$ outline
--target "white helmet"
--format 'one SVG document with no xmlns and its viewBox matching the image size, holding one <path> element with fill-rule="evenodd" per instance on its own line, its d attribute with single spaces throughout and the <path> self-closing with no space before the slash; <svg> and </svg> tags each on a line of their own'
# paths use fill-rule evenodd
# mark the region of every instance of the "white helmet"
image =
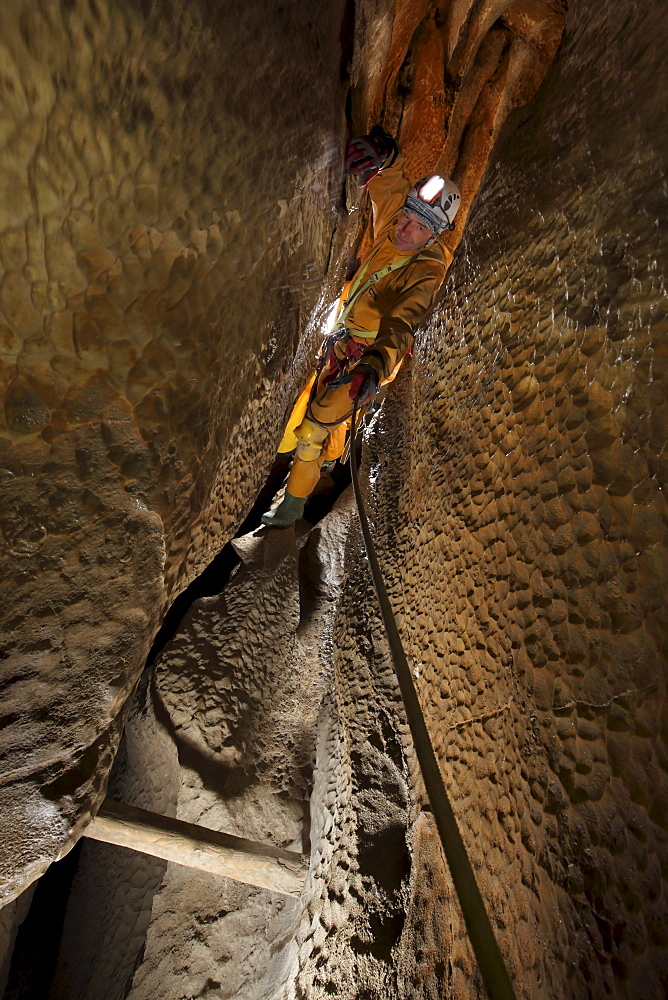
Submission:
<svg viewBox="0 0 668 1000">
<path fill-rule="evenodd" d="M 417 216 L 426 224 L 435 237 L 447 230 L 454 230 L 454 220 L 460 204 L 461 198 L 457 185 L 448 178 L 443 178 L 438 175 L 429 175 L 419 180 L 410 191 L 403 207 Z"/>
</svg>

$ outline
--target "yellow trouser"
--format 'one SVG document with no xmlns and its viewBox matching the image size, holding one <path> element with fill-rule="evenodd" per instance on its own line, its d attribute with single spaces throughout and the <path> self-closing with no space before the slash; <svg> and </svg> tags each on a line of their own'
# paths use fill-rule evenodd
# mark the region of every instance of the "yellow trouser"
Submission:
<svg viewBox="0 0 668 1000">
<path fill-rule="evenodd" d="M 318 389 L 310 409 L 313 420 L 306 416 L 308 401 L 313 383 L 313 377 L 295 404 L 278 451 L 283 452 L 297 448 L 287 483 L 287 490 L 293 497 L 308 497 L 319 480 L 321 466 L 324 461 L 338 458 L 342 454 L 353 404 L 349 394 L 349 384 L 330 388 L 322 384 L 324 378 L 332 371 L 327 365 L 320 376 Z M 315 421 L 319 421 L 328 426 L 322 426 Z"/>
</svg>

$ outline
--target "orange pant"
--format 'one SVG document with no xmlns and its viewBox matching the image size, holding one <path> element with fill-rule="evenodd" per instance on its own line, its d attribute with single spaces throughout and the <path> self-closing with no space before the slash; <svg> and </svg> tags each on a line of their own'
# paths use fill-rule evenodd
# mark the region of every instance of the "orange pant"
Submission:
<svg viewBox="0 0 668 1000">
<path fill-rule="evenodd" d="M 322 383 L 331 369 L 327 365 L 319 377 L 318 388 L 310 408 L 310 416 L 306 415 L 308 400 L 313 382 L 313 378 L 295 405 L 278 452 L 297 448 L 286 487 L 290 494 L 297 497 L 308 497 L 319 480 L 321 466 L 324 461 L 338 458 L 342 454 L 353 405 L 349 395 L 349 385 L 341 385 L 331 389 Z"/>
</svg>

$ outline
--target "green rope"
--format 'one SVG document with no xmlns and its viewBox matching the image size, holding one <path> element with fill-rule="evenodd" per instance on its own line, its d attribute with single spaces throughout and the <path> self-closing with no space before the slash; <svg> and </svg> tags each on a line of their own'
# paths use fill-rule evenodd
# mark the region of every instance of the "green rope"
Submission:
<svg viewBox="0 0 668 1000">
<path fill-rule="evenodd" d="M 515 1000 L 515 995 L 500 951 L 493 932 L 443 781 L 426 725 L 409 666 L 383 580 L 361 494 L 354 445 L 356 432 L 357 404 L 355 400 L 350 433 L 350 468 L 361 527 L 373 581 L 418 760 L 434 818 L 462 911 L 471 943 L 486 987 L 491 1000 Z"/>
</svg>

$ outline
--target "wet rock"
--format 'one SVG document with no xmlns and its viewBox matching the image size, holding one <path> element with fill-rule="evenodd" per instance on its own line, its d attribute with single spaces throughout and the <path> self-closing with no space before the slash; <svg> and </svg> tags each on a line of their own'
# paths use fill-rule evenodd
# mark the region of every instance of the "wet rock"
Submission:
<svg viewBox="0 0 668 1000">
<path fill-rule="evenodd" d="M 18 375 L 8 386 L 5 398 L 5 417 L 8 428 L 22 434 L 29 434 L 41 430 L 48 421 L 49 414 L 41 399 L 37 388 L 27 379 Z"/>
<path fill-rule="evenodd" d="M 666 757 L 661 744 L 665 563 L 666 318 L 659 276 L 665 255 L 657 222 L 665 211 L 662 66 L 664 26 L 659 4 L 643 0 L 623 22 L 613 2 L 573 4 L 559 60 L 530 106 L 502 130 L 509 111 L 532 97 L 547 71 L 564 25 L 564 3 L 415 5 L 359 5 L 343 66 L 338 38 L 344 6 L 249 4 L 239 13 L 179 1 L 128 8 L 75 2 L 64 6 L 17 3 L 0 15 L 4 46 L 0 240 L 3 365 L 2 462 L 6 696 L 5 899 L 20 891 L 77 833 L 101 797 L 131 692 L 163 609 L 241 523 L 269 461 L 288 405 L 306 372 L 319 321 L 339 285 L 355 222 L 338 224 L 346 78 L 352 129 L 400 124 L 410 172 L 455 171 L 464 195 L 451 249 L 468 229 L 434 314 L 418 332 L 413 361 L 389 392 L 369 438 L 370 504 L 382 563 L 444 777 L 504 954 L 520 995 L 660 997 L 665 916 Z M 183 753 L 181 815 L 288 842 L 302 837 L 310 752 L 318 747 L 311 800 L 311 877 L 300 908 L 170 872 L 153 904 L 145 961 L 136 971 L 132 996 L 270 996 L 276 985 L 308 997 L 343 995 L 477 997 L 482 989 L 415 766 L 358 535 L 316 551 L 299 594 L 296 551 L 239 572 L 239 606 L 227 595 L 194 615 L 157 673 L 161 704 Z M 142 938 L 121 907 L 109 917 L 111 950 Z M 149 901 L 133 875 L 128 880 L 145 924 Z M 307 600 L 321 559 L 329 585 Z M 348 207 L 365 208 L 348 184 Z"/>
<path fill-rule="evenodd" d="M 258 4 L 245 17 L 175 1 L 160 9 L 77 2 L 58 6 L 18 2 L 0 14 L 2 44 L 0 185 L 6 193 L 0 213 L 0 312 L 2 464 L 8 476 L 3 504 L 3 673 L 6 695 L 7 774 L 17 781 L 7 819 L 1 899 L 8 899 L 64 849 L 99 800 L 104 781 L 102 756 L 97 786 L 67 787 L 77 800 L 30 845 L 32 826 L 15 812 L 24 787 L 25 809 L 39 814 L 42 791 L 61 772 L 76 775 L 74 762 L 104 739 L 108 748 L 118 740 L 125 710 L 161 616 L 172 598 L 204 567 L 240 523 L 274 450 L 285 408 L 304 374 L 308 353 L 289 375 L 261 384 L 257 360 L 283 307 L 283 286 L 293 286 L 294 310 L 304 317 L 295 332 L 302 336 L 326 289 L 339 281 L 336 260 L 327 278 L 333 199 L 339 196 L 343 98 L 339 83 L 339 4 L 309 16 Z M 230 72 L 230 54 L 250 68 L 247 75 Z M 308 261 L 314 280 L 298 279 Z M 277 207 L 282 200 L 291 208 L 281 218 Z M 16 767 L 13 755 L 32 748 Z M 143 624 L 126 628 L 133 614 Z"/>
</svg>

